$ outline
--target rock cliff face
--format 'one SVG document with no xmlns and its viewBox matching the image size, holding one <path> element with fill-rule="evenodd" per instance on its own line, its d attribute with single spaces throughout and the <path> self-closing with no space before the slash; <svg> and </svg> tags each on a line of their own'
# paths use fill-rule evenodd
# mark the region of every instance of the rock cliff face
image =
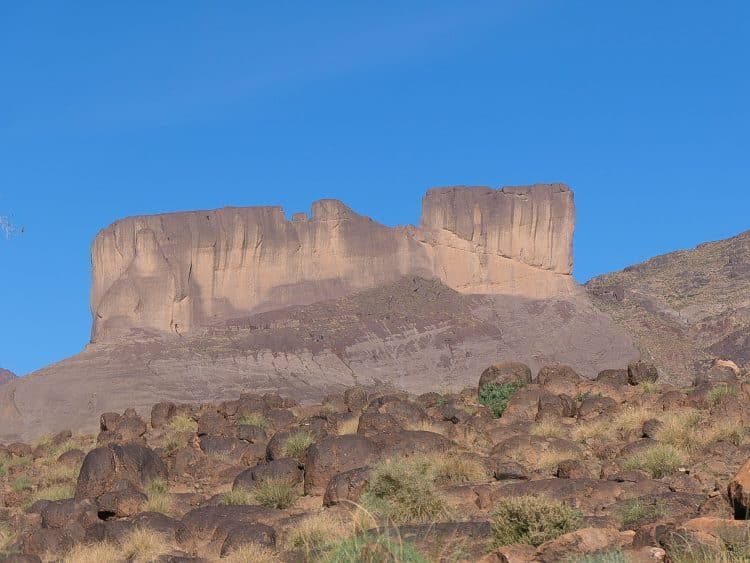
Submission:
<svg viewBox="0 0 750 563">
<path fill-rule="evenodd" d="M 357 214 L 337 200 L 324 200 L 313 203 L 311 218 L 302 212 L 288 222 L 281 207 L 227 208 L 211 211 L 132 217 L 117 222 L 100 232 L 93 245 L 91 306 L 94 316 L 92 342 L 142 329 L 183 333 L 233 317 L 334 298 L 395 281 L 405 276 L 436 278 L 461 293 L 513 295 L 537 299 L 570 295 L 577 291 L 571 276 L 572 240 L 575 218 L 573 195 L 567 186 L 555 184 L 500 189 L 458 187 L 431 189 L 424 198 L 420 226 L 389 228 Z"/>
<path fill-rule="evenodd" d="M 4 384 L 2 383 L 7 383 L 15 379 L 16 377 L 14 373 L 6 369 L 0 368 L 0 385 Z"/>
</svg>

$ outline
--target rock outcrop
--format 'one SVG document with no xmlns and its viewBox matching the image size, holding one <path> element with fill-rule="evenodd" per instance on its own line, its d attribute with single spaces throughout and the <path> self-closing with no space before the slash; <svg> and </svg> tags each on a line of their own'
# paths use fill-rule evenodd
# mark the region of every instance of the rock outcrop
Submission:
<svg viewBox="0 0 750 563">
<path fill-rule="evenodd" d="M 301 212 L 288 221 L 280 207 L 227 208 L 216 210 L 133 217 L 116 222 L 99 233 L 93 245 L 91 306 L 94 316 L 92 342 L 138 329 L 183 333 L 233 317 L 333 298 L 396 281 L 404 276 L 435 278 L 464 294 L 506 294 L 538 299 L 571 295 L 577 290 L 572 278 L 572 240 L 575 218 L 573 195 L 566 185 L 554 184 L 499 189 L 458 187 L 431 189 L 424 198 L 420 226 L 388 228 L 356 213 L 337 200 L 323 200 L 313 203 L 311 218 Z"/>
<path fill-rule="evenodd" d="M 9 370 L 0 367 L 0 385 L 12 381 L 17 377 L 14 373 Z"/>
<path fill-rule="evenodd" d="M 586 287 L 595 304 L 629 331 L 644 353 L 658 364 L 663 378 L 675 384 L 690 385 L 696 377 L 703 377 L 713 368 L 750 369 L 750 230 L 731 238 L 703 244 L 694 249 L 669 253 L 614 273 L 603 275 L 588 281 Z"/>
</svg>

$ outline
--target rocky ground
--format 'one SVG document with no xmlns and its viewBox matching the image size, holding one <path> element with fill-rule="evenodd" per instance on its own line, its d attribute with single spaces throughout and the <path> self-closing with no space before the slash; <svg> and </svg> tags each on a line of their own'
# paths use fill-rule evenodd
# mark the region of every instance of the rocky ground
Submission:
<svg viewBox="0 0 750 563">
<path fill-rule="evenodd" d="M 0 446 L 0 558 L 9 561 L 324 561 L 647 562 L 750 561 L 750 529 L 745 518 L 750 508 L 750 389 L 746 373 L 728 363 L 719 363 L 699 375 L 690 387 L 678 388 L 659 381 L 655 367 L 637 362 L 625 369 L 604 371 L 592 382 L 563 364 L 543 367 L 534 378 L 525 364 L 505 363 L 484 370 L 476 387 L 457 393 L 410 395 L 390 389 L 355 387 L 327 398 L 319 405 L 303 406 L 274 394 L 242 394 L 238 399 L 215 404 L 157 404 L 146 421 L 133 410 L 101 415 L 99 436 L 77 436 L 66 430 L 35 444 L 12 443 Z"/>
</svg>

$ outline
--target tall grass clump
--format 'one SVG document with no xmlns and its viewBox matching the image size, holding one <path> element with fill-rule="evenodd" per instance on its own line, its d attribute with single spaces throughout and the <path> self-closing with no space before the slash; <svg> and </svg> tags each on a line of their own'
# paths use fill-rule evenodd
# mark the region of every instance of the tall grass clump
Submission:
<svg viewBox="0 0 750 563">
<path fill-rule="evenodd" d="M 672 445 L 666 444 L 658 444 L 650 448 L 636 453 L 625 461 L 623 468 L 629 470 L 643 470 L 650 474 L 654 479 L 659 479 L 670 474 L 686 462 L 686 457 L 684 453 Z"/>
<path fill-rule="evenodd" d="M 397 538 L 392 538 L 385 534 L 372 535 L 364 534 L 345 540 L 330 548 L 330 555 L 322 560 L 327 563 L 428 563 L 428 559 L 421 555 L 410 542 Z"/>
<path fill-rule="evenodd" d="M 145 493 L 147 496 L 147 501 L 143 507 L 143 511 L 148 512 L 155 512 L 169 515 L 172 511 L 173 506 L 167 483 L 162 479 L 157 478 L 151 481 L 145 488 Z"/>
<path fill-rule="evenodd" d="M 284 509 L 293 505 L 299 497 L 299 486 L 288 478 L 282 477 L 277 478 L 268 478 L 263 480 L 259 483 L 250 491 L 254 499 L 259 504 L 271 508 Z"/>
<path fill-rule="evenodd" d="M 280 563 L 282 561 L 274 551 L 269 548 L 256 543 L 247 543 L 233 550 L 225 557 L 221 559 L 222 563 Z"/>
<path fill-rule="evenodd" d="M 289 550 L 301 550 L 308 554 L 318 551 L 324 550 L 329 546 L 351 537 L 354 533 L 354 526 L 352 522 L 345 521 L 326 512 L 322 512 L 308 517 L 302 520 L 295 526 L 288 531 L 284 543 Z"/>
<path fill-rule="evenodd" d="M 712 388 L 707 394 L 707 401 L 710 405 L 714 405 L 726 397 L 736 397 L 738 394 L 738 389 L 734 386 L 724 383 L 722 383 Z"/>
<path fill-rule="evenodd" d="M 250 413 L 242 416 L 238 418 L 237 423 L 239 425 L 246 425 L 257 426 L 265 430 L 269 427 L 269 422 L 263 414 L 257 413 Z"/>
<path fill-rule="evenodd" d="M 314 437 L 308 432 L 304 430 L 301 430 L 289 436 L 283 443 L 282 450 L 283 455 L 287 457 L 300 458 L 314 441 Z"/>
<path fill-rule="evenodd" d="M 577 529 L 581 524 L 582 515 L 579 511 L 562 503 L 551 499 L 527 496 L 501 500 L 491 513 L 492 520 L 491 524 L 493 537 L 493 545 L 496 547 L 513 544 L 528 544 L 536 546 Z"/>
<path fill-rule="evenodd" d="M 524 383 L 520 381 L 511 381 L 509 382 L 500 384 L 494 383 L 488 383 L 482 386 L 479 395 L 479 402 L 483 405 L 489 408 L 495 418 L 501 417 L 514 393 L 524 386 Z"/>
<path fill-rule="evenodd" d="M 368 486 L 360 501 L 364 507 L 376 515 L 396 523 L 421 522 L 422 523 L 434 521 L 448 513 L 448 505 L 437 491 L 434 463 L 428 458 L 421 456 L 381 462 L 373 468 Z"/>
</svg>

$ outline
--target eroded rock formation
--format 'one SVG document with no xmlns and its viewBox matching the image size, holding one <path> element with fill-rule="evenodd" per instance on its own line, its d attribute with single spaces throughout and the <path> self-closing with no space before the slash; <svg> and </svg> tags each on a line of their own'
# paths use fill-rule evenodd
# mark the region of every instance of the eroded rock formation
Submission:
<svg viewBox="0 0 750 563">
<path fill-rule="evenodd" d="M 14 373 L 6 369 L 2 368 L 0 368 L 0 385 L 4 384 L 2 383 L 7 383 L 14 380 L 16 377 Z"/>
<path fill-rule="evenodd" d="M 571 277 L 574 216 L 573 194 L 565 185 L 555 184 L 500 189 L 456 187 L 432 189 L 424 196 L 420 227 L 386 227 L 358 214 L 336 200 L 323 200 L 313 203 L 311 218 L 302 212 L 288 222 L 281 207 L 226 208 L 217 210 L 133 217 L 116 222 L 99 233 L 93 245 L 91 306 L 94 314 L 93 341 L 139 329 L 181 333 L 225 319 L 292 305 L 306 304 L 393 282 L 407 275 L 435 278 L 463 293 L 516 295 L 535 299 L 571 295 L 576 287 Z"/>
</svg>

